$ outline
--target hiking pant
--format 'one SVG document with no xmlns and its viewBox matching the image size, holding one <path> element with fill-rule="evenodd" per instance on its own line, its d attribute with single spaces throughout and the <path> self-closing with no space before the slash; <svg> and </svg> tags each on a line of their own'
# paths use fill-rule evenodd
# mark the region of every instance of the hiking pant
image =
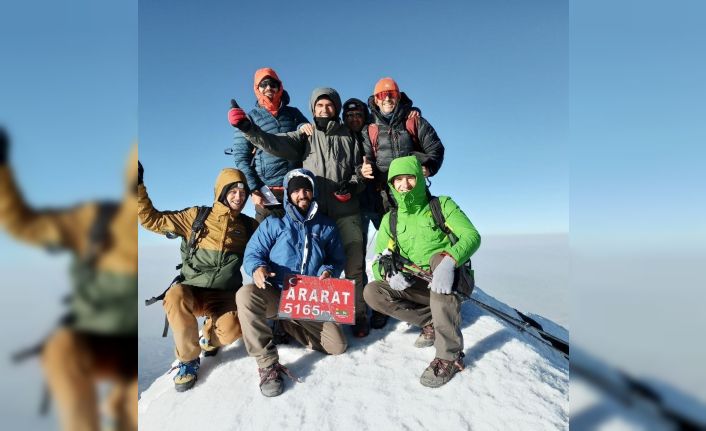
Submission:
<svg viewBox="0 0 706 431">
<path fill-rule="evenodd" d="M 249 284 L 242 287 L 236 294 L 236 301 L 243 330 L 243 340 L 249 356 L 255 357 L 259 368 L 266 368 L 279 361 L 277 349 L 273 341 L 272 329 L 268 324 L 267 319 L 278 320 L 277 315 L 281 290 L 271 286 L 261 289 L 253 284 Z M 331 322 L 281 320 L 281 327 L 303 346 L 328 354 L 335 355 L 343 353 L 347 348 L 347 342 L 340 325 Z"/>
<path fill-rule="evenodd" d="M 118 337 L 87 334 L 65 327 L 57 330 L 46 342 L 42 351 L 42 366 L 50 393 L 56 405 L 62 431 L 99 431 L 100 427 L 97 385 L 101 380 L 111 381 L 113 386 L 104 404 L 104 413 L 117 425 L 116 430 L 137 430 L 138 383 L 137 378 L 137 337 Z"/>
<path fill-rule="evenodd" d="M 340 217 L 336 219 L 337 228 L 346 254 L 345 271 L 345 275 L 346 279 L 353 281 L 355 285 L 355 310 L 356 320 L 363 319 L 366 317 L 366 304 L 363 298 L 363 290 L 365 286 L 363 278 L 365 274 L 365 248 L 362 231 L 360 214 L 355 214 L 350 216 Z"/>
<path fill-rule="evenodd" d="M 463 338 L 460 330 L 461 316 L 460 310 L 461 302 L 455 294 L 444 295 L 432 292 L 425 281 L 418 279 L 412 286 L 402 291 L 391 289 L 387 281 L 374 281 L 365 286 L 364 295 L 366 301 L 374 310 L 420 327 L 434 323 L 436 357 L 446 360 L 455 360 L 463 348 Z M 443 257 L 437 254 L 432 257 L 430 264 L 433 270 Z"/>
<path fill-rule="evenodd" d="M 235 302 L 235 292 L 222 290 L 195 287 L 183 284 L 174 284 L 166 293 L 163 304 L 172 331 L 175 344 L 175 353 L 178 360 L 182 362 L 191 361 L 199 357 L 201 350 L 199 342 L 198 316 L 205 316 L 209 318 L 203 328 L 203 337 L 209 340 L 209 344 L 215 347 L 227 345 L 241 337 L 241 329 Z"/>
</svg>

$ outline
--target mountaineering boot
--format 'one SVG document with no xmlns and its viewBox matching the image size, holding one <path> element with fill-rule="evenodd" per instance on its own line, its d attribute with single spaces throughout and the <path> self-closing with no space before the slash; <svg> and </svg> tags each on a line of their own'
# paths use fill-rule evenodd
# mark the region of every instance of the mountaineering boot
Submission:
<svg viewBox="0 0 706 431">
<path fill-rule="evenodd" d="M 182 392 L 191 389 L 194 385 L 197 379 L 197 373 L 200 366 L 200 359 L 197 357 L 196 359 L 186 362 L 179 362 L 174 368 L 179 370 L 174 378 L 175 388 L 178 392 Z"/>
<path fill-rule="evenodd" d="M 379 329 L 383 328 L 386 324 L 388 320 L 389 316 L 374 310 L 373 310 L 371 315 L 370 324 L 371 328 L 375 329 Z"/>
<path fill-rule="evenodd" d="M 416 340 L 414 344 L 415 347 L 420 348 L 429 347 L 434 345 L 435 339 L 435 335 L 433 323 L 423 327 L 421 332 L 419 336 Z"/>
<path fill-rule="evenodd" d="M 260 378 L 260 389 L 262 394 L 267 397 L 272 397 L 279 396 L 283 391 L 283 381 L 281 377 L 282 372 L 293 380 L 298 381 L 298 379 L 284 366 L 277 362 L 270 366 L 265 368 L 259 368 L 258 370 Z"/>
<path fill-rule="evenodd" d="M 199 344 L 203 353 L 204 357 L 210 357 L 214 356 L 218 353 L 220 348 L 211 345 L 209 340 L 202 336 L 199 340 Z"/>
<path fill-rule="evenodd" d="M 421 376 L 420 381 L 421 384 L 428 387 L 435 388 L 439 387 L 447 383 L 457 372 L 461 371 L 465 368 L 463 360 L 464 354 L 460 351 L 456 359 L 452 361 L 435 358 L 425 370 Z"/>
</svg>

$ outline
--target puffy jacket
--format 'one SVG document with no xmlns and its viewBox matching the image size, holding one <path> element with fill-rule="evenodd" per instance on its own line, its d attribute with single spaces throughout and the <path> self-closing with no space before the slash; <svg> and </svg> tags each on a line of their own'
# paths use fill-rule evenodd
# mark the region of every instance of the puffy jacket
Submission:
<svg viewBox="0 0 706 431">
<path fill-rule="evenodd" d="M 182 259 L 183 266 L 181 270 L 184 277 L 183 283 L 192 286 L 225 290 L 236 290 L 242 286 L 242 276 L 240 270 L 246 244 L 258 224 L 254 219 L 242 213 L 235 215 L 231 212 L 230 208 L 218 200 L 224 188 L 235 182 L 245 182 L 245 176 L 237 169 L 225 168 L 219 174 L 214 185 L 214 200 L 212 208 L 205 221 L 205 227 L 198 238 L 196 251 L 191 259 Z M 179 211 L 162 212 L 155 209 L 149 199 L 145 185 L 141 184 L 137 186 L 138 200 L 138 217 L 142 226 L 151 231 L 162 234 L 172 233 L 187 241 L 190 236 L 193 223 L 197 217 L 198 207 L 192 207 Z M 181 249 L 184 251 L 184 242 Z"/>
<path fill-rule="evenodd" d="M 314 134 L 310 137 L 298 131 L 279 135 L 275 135 L 263 132 L 256 124 L 243 134 L 256 146 L 271 154 L 291 160 L 301 160 L 304 167 L 314 173 L 318 193 L 319 211 L 335 219 L 344 216 L 359 214 L 359 203 L 357 193 L 361 192 L 365 186 L 356 173 L 356 167 L 362 165 L 362 154 L 350 130 L 337 116 L 341 111 L 341 101 L 337 92 L 330 88 L 317 88 L 312 93 L 310 100 L 310 107 L 313 116 L 315 101 L 321 96 L 328 96 L 334 103 L 336 110 L 336 118 L 329 122 L 325 132 L 315 127 Z M 334 192 L 339 188 L 338 184 L 343 181 L 350 181 L 357 185 L 351 199 L 346 202 L 340 202 L 333 197 Z"/>
<path fill-rule="evenodd" d="M 393 160 L 388 173 L 388 182 L 392 195 L 398 206 L 397 227 L 397 242 L 400 254 L 409 259 L 419 266 L 428 270 L 431 257 L 437 253 L 446 252 L 454 258 L 458 267 L 466 262 L 479 247 L 481 240 L 480 235 L 466 215 L 450 197 L 440 196 L 439 202 L 448 227 L 460 240 L 453 246 L 446 235 L 435 223 L 429 205 L 426 186 L 419 161 L 412 155 Z M 382 219 L 376 242 L 376 253 L 381 254 L 385 249 L 394 250 L 395 241 L 390 232 L 389 212 Z M 408 192 L 400 193 L 392 187 L 392 177 L 402 174 L 416 175 L 417 181 L 415 187 Z M 372 272 L 377 280 L 382 279 L 380 266 L 375 261 Z"/>
<path fill-rule="evenodd" d="M 417 133 L 421 152 L 416 148 L 413 140 L 406 128 L 407 117 L 412 107 L 412 102 L 403 91 L 400 100 L 390 119 L 385 118 L 375 103 L 374 95 L 369 97 L 368 102 L 374 122 L 378 127 L 377 152 L 373 151 L 367 127 L 362 131 L 365 154 L 370 161 L 374 160 L 377 168 L 376 179 L 383 184 L 391 162 L 396 158 L 410 155 L 414 155 L 422 165 L 428 168 L 432 176 L 436 174 L 441 167 L 444 155 L 444 147 L 433 127 L 423 117 L 419 116 Z"/>
<path fill-rule="evenodd" d="M 321 275 L 325 271 L 329 271 L 333 277 L 338 277 L 343 269 L 345 254 L 335 222 L 330 218 L 320 213 L 316 199 L 317 191 L 313 174 L 305 169 L 296 169 L 287 174 L 285 178 L 285 190 L 290 179 L 295 176 L 305 176 L 313 183 L 314 199 L 306 216 L 302 215 L 287 198 L 284 200 L 285 216 L 281 218 L 269 217 L 264 220 L 248 243 L 245 251 L 244 266 L 245 272 L 250 275 L 260 266 L 264 266 L 275 273 L 274 283 L 281 289 L 285 273 L 315 276 Z"/>
<path fill-rule="evenodd" d="M 290 170 L 301 166 L 301 161 L 290 161 L 284 158 L 275 156 L 255 148 L 238 129 L 235 129 L 234 142 L 230 153 L 234 156 L 235 167 L 245 174 L 248 186 L 251 191 L 257 190 L 264 185 L 271 186 L 282 186 L 284 176 Z M 265 132 L 275 134 L 295 131 L 299 125 L 309 122 L 297 108 L 288 106 L 289 100 L 288 92 L 284 91 L 282 97 L 281 106 L 276 116 L 274 116 L 258 103 L 248 114 L 252 122 L 257 125 Z"/>
<path fill-rule="evenodd" d="M 88 202 L 68 209 L 36 210 L 27 205 L 14 181 L 10 166 L 0 165 L 0 224 L 11 235 L 20 240 L 49 249 L 70 251 L 73 257 L 71 268 L 72 293 L 69 304 L 70 312 L 73 317 L 70 326 L 85 332 L 103 335 L 137 335 L 137 313 L 138 288 L 137 283 L 137 230 L 135 225 L 136 203 L 134 188 L 137 165 L 137 151 L 134 147 L 130 157 L 126 174 L 128 186 L 121 201 L 110 203 Z M 99 245 L 92 237 L 100 216 L 101 208 L 108 204 L 115 208 L 104 221 L 107 225 L 100 233 L 104 238 Z"/>
</svg>

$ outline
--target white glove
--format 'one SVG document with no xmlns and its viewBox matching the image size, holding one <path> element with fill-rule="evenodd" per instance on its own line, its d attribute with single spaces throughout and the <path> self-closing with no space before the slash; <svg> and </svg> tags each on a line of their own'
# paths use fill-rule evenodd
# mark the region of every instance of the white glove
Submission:
<svg viewBox="0 0 706 431">
<path fill-rule="evenodd" d="M 408 280 L 407 279 L 402 272 L 398 272 L 387 279 L 391 289 L 395 290 L 400 291 L 404 290 L 409 287 L 414 283 Z"/>
<path fill-rule="evenodd" d="M 454 279 L 455 265 L 455 261 L 447 254 L 436 267 L 432 275 L 432 279 L 430 286 L 431 291 L 440 294 L 451 294 Z"/>
</svg>

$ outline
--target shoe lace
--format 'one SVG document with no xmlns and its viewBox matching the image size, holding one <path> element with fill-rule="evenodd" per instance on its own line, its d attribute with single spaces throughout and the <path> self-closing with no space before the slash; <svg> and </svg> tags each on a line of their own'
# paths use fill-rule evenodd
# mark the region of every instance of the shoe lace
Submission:
<svg viewBox="0 0 706 431">
<path fill-rule="evenodd" d="M 191 361 L 187 362 L 179 362 L 168 370 L 166 374 L 168 374 L 177 369 L 179 370 L 177 375 L 194 374 L 198 371 L 199 365 L 196 361 Z"/>
<path fill-rule="evenodd" d="M 464 354 L 461 352 L 457 358 L 453 361 L 449 360 L 445 360 L 440 358 L 436 358 L 431 362 L 430 366 L 434 372 L 434 376 L 448 376 L 451 372 L 451 366 L 456 367 L 460 371 L 464 370 L 465 366 L 463 360 Z"/>
<path fill-rule="evenodd" d="M 267 382 L 274 380 L 278 378 L 280 373 L 284 374 L 292 380 L 292 381 L 301 382 L 288 368 L 284 366 L 279 363 L 276 363 L 271 366 L 266 368 L 259 368 L 260 378 L 260 386 Z"/>
<path fill-rule="evenodd" d="M 427 325 L 422 328 L 422 334 L 426 339 L 430 339 L 434 337 L 434 327 L 432 324 L 428 325 Z"/>
</svg>

